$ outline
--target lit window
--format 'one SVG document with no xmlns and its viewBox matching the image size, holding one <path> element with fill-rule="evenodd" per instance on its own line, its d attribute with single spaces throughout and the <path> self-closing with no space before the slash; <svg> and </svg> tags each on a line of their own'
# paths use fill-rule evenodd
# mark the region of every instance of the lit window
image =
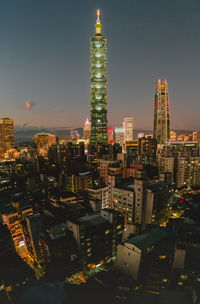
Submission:
<svg viewBox="0 0 200 304">
<path fill-rule="evenodd" d="M 166 259 L 166 255 L 161 255 L 160 254 L 159 259 Z"/>
</svg>

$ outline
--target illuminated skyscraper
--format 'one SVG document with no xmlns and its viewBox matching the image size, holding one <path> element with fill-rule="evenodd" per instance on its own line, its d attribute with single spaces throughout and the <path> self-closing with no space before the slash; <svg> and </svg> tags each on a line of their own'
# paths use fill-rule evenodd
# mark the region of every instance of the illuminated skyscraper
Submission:
<svg viewBox="0 0 200 304">
<path fill-rule="evenodd" d="M 87 144 L 88 143 L 89 143 L 90 136 L 91 130 L 91 126 L 89 120 L 87 119 L 84 125 L 83 132 L 83 137 Z"/>
<path fill-rule="evenodd" d="M 123 145 L 124 139 L 124 129 L 121 127 L 116 127 L 115 130 L 115 142 L 121 144 L 119 145 Z"/>
<path fill-rule="evenodd" d="M 47 155 L 49 147 L 53 145 L 56 145 L 57 141 L 56 135 L 55 135 L 48 133 L 38 133 L 35 135 L 35 139 L 34 141 L 37 147 L 39 154 L 44 156 Z"/>
<path fill-rule="evenodd" d="M 113 131 L 113 127 L 108 127 L 107 131 L 108 133 L 108 142 L 109 144 L 113 144 L 114 142 L 114 136 Z"/>
<path fill-rule="evenodd" d="M 133 139 L 133 118 L 131 117 L 127 117 L 123 119 L 125 120 L 123 122 L 124 136 L 124 141 L 134 140 Z"/>
<path fill-rule="evenodd" d="M 169 142 L 170 134 L 170 128 L 169 111 L 169 107 L 168 88 L 167 81 L 161 82 L 160 78 L 159 80 L 155 83 L 154 89 L 155 87 L 154 106 L 154 120 L 153 133 L 153 137 L 158 140 L 157 141 L 158 144 L 165 144 L 168 140 Z"/>
<path fill-rule="evenodd" d="M 0 121 L 0 154 L 1 154 L 5 153 L 8 149 L 14 145 L 14 124 L 13 119 L 7 118 L 1 118 Z"/>
<path fill-rule="evenodd" d="M 55 135 L 48 133 L 37 133 L 35 136 L 35 142 L 38 148 L 49 148 L 49 146 L 57 144 L 56 143 L 56 135 Z"/>
<path fill-rule="evenodd" d="M 173 142 L 171 141 L 176 141 L 177 137 L 177 136 L 176 132 L 172 131 L 170 131 L 170 141 Z"/>
<path fill-rule="evenodd" d="M 108 143 L 107 128 L 107 65 L 106 48 L 107 38 L 102 35 L 102 26 L 99 18 L 100 10 L 97 10 L 97 20 L 95 26 L 95 34 L 90 40 L 90 92 L 91 114 L 91 128 L 90 143 Z"/>
</svg>

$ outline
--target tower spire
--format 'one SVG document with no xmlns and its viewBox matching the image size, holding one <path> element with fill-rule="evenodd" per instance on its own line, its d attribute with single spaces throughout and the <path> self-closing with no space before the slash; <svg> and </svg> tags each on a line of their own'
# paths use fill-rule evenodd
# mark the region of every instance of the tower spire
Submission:
<svg viewBox="0 0 200 304">
<path fill-rule="evenodd" d="M 101 35 L 102 33 L 102 27 L 101 22 L 99 16 L 100 18 L 100 9 L 97 9 L 97 18 L 95 26 L 95 31 L 96 35 Z"/>
<path fill-rule="evenodd" d="M 97 19 L 96 24 L 100 24 L 101 22 L 100 21 L 100 17 L 99 19 L 100 15 L 100 9 L 97 9 Z"/>
</svg>

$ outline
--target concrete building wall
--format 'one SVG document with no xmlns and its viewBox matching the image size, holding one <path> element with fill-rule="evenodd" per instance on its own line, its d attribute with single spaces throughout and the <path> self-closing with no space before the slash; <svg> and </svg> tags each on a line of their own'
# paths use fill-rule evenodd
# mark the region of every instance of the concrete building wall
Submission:
<svg viewBox="0 0 200 304">
<path fill-rule="evenodd" d="M 74 223 L 68 220 L 67 219 L 67 223 L 66 223 L 69 230 L 72 231 L 74 237 L 77 242 L 77 243 L 80 250 L 80 245 L 81 241 L 80 236 L 79 225 L 77 225 Z"/>
<path fill-rule="evenodd" d="M 129 275 L 134 279 L 137 280 L 138 278 L 139 270 L 141 259 L 141 251 L 137 248 L 133 246 L 133 245 L 128 248 L 125 243 L 124 245 L 118 245 L 117 250 L 117 258 L 116 265 L 119 270 Z"/>
<path fill-rule="evenodd" d="M 145 204 L 146 197 L 146 193 L 145 182 L 141 179 L 135 179 L 134 182 L 135 201 L 135 204 L 134 223 L 136 223 L 140 224 L 144 222 L 144 217 L 143 219 Z"/>
</svg>

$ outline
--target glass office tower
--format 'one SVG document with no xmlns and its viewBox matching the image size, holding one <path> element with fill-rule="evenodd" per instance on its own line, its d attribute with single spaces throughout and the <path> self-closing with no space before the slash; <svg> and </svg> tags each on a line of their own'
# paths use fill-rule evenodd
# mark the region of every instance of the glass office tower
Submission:
<svg viewBox="0 0 200 304">
<path fill-rule="evenodd" d="M 95 34 L 90 40 L 90 92 L 91 114 L 91 128 L 90 143 L 108 143 L 107 126 L 107 61 L 106 50 L 107 38 L 102 35 L 102 26 L 99 17 L 101 11 L 97 10 L 97 20 L 95 26 Z"/>
<path fill-rule="evenodd" d="M 169 105 L 168 88 L 167 81 L 161 82 L 159 78 L 158 80 L 155 84 L 154 107 L 154 121 L 153 132 L 153 136 L 157 141 L 158 144 L 166 144 L 167 141 L 169 141 L 170 135 L 170 126 L 169 109 Z"/>
</svg>

